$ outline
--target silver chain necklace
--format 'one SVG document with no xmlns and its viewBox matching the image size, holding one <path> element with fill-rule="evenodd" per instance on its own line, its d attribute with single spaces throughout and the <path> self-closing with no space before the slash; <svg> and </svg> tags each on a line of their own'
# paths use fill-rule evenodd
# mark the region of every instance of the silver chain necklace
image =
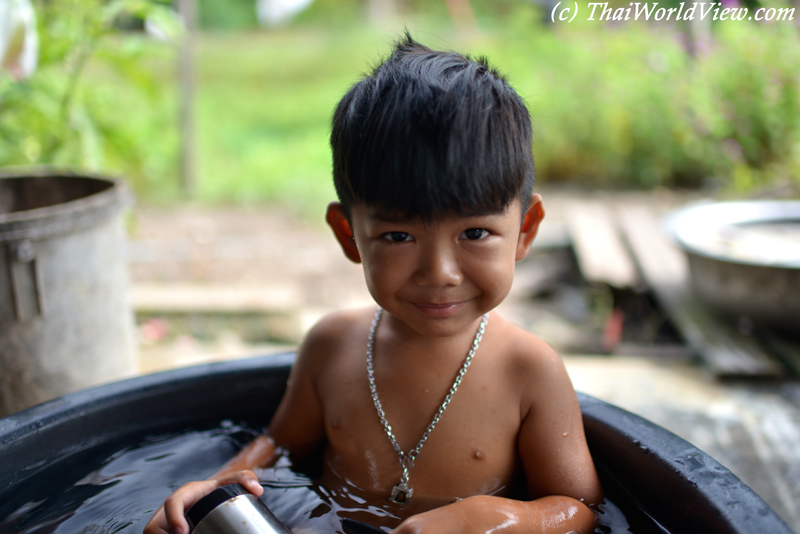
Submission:
<svg viewBox="0 0 800 534">
<path fill-rule="evenodd" d="M 488 314 L 484 314 L 481 322 L 471 347 L 455 380 L 443 402 L 415 448 L 406 453 L 400 447 L 387 420 L 378 395 L 374 377 L 373 356 L 375 333 L 383 311 L 382 307 L 378 307 L 371 326 L 367 347 L 367 369 L 370 389 L 373 401 L 384 429 L 398 455 L 400 464 L 403 470 L 400 483 L 393 487 L 391 498 L 393 502 L 403 504 L 409 501 L 413 494 L 413 489 L 409 487 L 409 469 L 413 467 L 422 447 L 445 411 L 468 369 L 478 347 L 485 330 L 488 319 Z"/>
</svg>

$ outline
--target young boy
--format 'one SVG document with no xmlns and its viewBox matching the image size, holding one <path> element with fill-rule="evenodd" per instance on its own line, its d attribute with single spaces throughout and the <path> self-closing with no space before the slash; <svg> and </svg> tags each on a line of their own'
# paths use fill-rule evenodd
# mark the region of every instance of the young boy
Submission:
<svg viewBox="0 0 800 534">
<path fill-rule="evenodd" d="M 298 352 L 285 395 L 265 435 L 255 440 L 211 479 L 182 486 L 153 517 L 144 532 L 188 532 L 182 513 L 194 502 L 220 485 L 239 482 L 258 496 L 263 491 L 251 469 L 275 461 L 277 446 L 300 458 L 324 445 L 325 481 L 359 488 L 367 497 L 363 505 L 392 507 L 403 520 L 394 533 L 494 532 L 592 532 L 595 517 L 590 507 L 602 502 L 602 490 L 586 444 L 578 402 L 560 358 L 543 340 L 508 323 L 492 311 L 509 294 L 516 262 L 526 257 L 544 214 L 540 195 L 532 193 L 534 177 L 531 124 L 525 104 L 503 78 L 480 60 L 429 50 L 407 36 L 397 44 L 392 56 L 349 90 L 334 112 L 332 134 L 335 185 L 340 201 L 329 204 L 326 218 L 348 259 L 363 265 L 366 283 L 379 308 L 338 312 L 323 319 L 308 334 Z M 511 499 L 514 480 L 523 472 L 528 500 Z"/>
</svg>

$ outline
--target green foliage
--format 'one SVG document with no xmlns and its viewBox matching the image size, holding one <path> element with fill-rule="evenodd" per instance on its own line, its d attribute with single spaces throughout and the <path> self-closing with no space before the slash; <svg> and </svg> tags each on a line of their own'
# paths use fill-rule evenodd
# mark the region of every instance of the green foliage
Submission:
<svg viewBox="0 0 800 534">
<path fill-rule="evenodd" d="M 127 113 L 139 109 L 157 109 L 165 105 L 162 87 L 151 63 L 154 58 L 171 54 L 170 45 L 155 43 L 141 35 L 123 35 L 114 28 L 121 16 L 150 18 L 175 37 L 179 31 L 174 18 L 165 7 L 143 0 L 60 0 L 56 2 L 42 0 L 35 3 L 40 46 L 38 70 L 29 79 L 18 81 L 0 73 L 0 166 L 41 164 L 75 167 L 125 175 L 140 190 L 153 183 L 153 177 L 169 172 L 175 148 L 155 152 L 146 137 L 158 115 Z M 161 141 L 162 146 L 175 142 L 165 135 Z"/>
<path fill-rule="evenodd" d="M 708 56 L 700 61 L 694 74 L 694 84 L 697 90 L 692 117 L 699 131 L 705 134 L 706 150 L 718 163 L 719 175 L 729 176 L 735 189 L 748 190 L 769 182 L 794 180 L 800 185 L 800 50 L 796 28 L 789 25 L 770 27 L 769 38 L 757 35 L 752 25 L 730 25 L 720 32 L 718 52 L 712 57 Z"/>
<path fill-rule="evenodd" d="M 537 31 L 527 24 L 539 17 L 533 12 L 528 22 L 521 19 L 511 36 L 507 28 L 501 38 L 494 35 L 484 48 L 510 75 L 511 81 L 527 99 L 534 120 L 537 172 L 546 181 L 571 181 L 602 187 L 700 186 L 711 181 L 729 191 L 742 192 L 792 180 L 800 186 L 800 46 L 797 29 L 791 24 L 765 26 L 747 23 L 719 24 L 707 49 L 693 58 L 685 52 L 681 27 L 634 24 L 616 27 L 588 26 Z"/>
<path fill-rule="evenodd" d="M 357 24 L 366 22 L 365 0 L 314 0 L 310 7 L 298 14 L 294 21 L 294 26 L 303 26 L 310 25 L 327 28 L 343 27 L 351 29 Z"/>
<path fill-rule="evenodd" d="M 741 192 L 791 178 L 797 181 L 800 149 L 797 34 L 791 26 L 782 29 L 745 24 L 721 26 L 708 50 L 694 59 L 684 51 L 679 28 L 636 25 L 613 28 L 591 25 L 555 28 L 541 24 L 541 12 L 533 5 L 511 17 L 481 22 L 481 36 L 469 42 L 458 42 L 453 27 L 423 20 L 408 24 L 413 34 L 425 44 L 487 55 L 526 99 L 534 119 L 534 149 L 540 183 L 567 181 L 598 187 L 696 187 L 710 181 Z M 401 23 L 386 31 L 360 26 L 321 28 L 312 17 L 308 23 L 269 32 L 203 36 L 198 99 L 198 194 L 201 200 L 240 202 L 276 201 L 318 215 L 333 195 L 328 138 L 330 115 L 339 98 L 358 77 L 388 51 L 390 43 L 401 34 Z"/>
<path fill-rule="evenodd" d="M 285 29 L 259 33 L 205 35 L 200 50 L 197 112 L 198 198 L 203 201 L 252 202 L 277 201 L 317 216 L 334 195 L 330 177 L 329 118 L 336 103 L 368 63 L 373 62 L 377 34 L 365 30 L 344 34 L 338 31 Z M 381 54 L 387 46 L 379 46 Z"/>
<path fill-rule="evenodd" d="M 711 181 L 734 193 L 749 191 L 792 180 L 800 189 L 800 49 L 797 29 L 790 23 L 766 25 L 743 22 L 715 24 L 712 42 L 694 58 L 684 49 L 685 30 L 678 25 L 581 23 L 556 25 L 543 23 L 543 10 L 532 3 L 474 1 L 480 34 L 460 37 L 442 7 L 422 14 L 412 8 L 423 0 L 406 0 L 407 16 L 389 28 L 366 26 L 363 1 L 318 0 L 291 25 L 285 28 L 233 33 L 202 33 L 198 38 L 195 100 L 197 199 L 207 202 L 281 202 L 317 216 L 334 195 L 330 177 L 329 122 L 332 110 L 347 88 L 386 53 L 405 25 L 423 44 L 488 56 L 527 100 L 534 122 L 534 150 L 540 183 L 566 181 L 600 187 L 700 186 Z M 113 30 L 111 7 L 135 2 L 106 3 L 101 0 L 43 0 L 37 5 L 42 45 L 41 66 L 34 77 L 22 83 L 0 78 L 0 164 L 59 163 L 116 171 L 129 177 L 145 200 L 178 198 L 177 66 L 173 46 Z"/>
<path fill-rule="evenodd" d="M 199 13 L 199 23 L 201 28 L 215 30 L 238 30 L 255 28 L 258 24 L 255 7 L 256 0 L 197 0 L 197 6 Z"/>
</svg>

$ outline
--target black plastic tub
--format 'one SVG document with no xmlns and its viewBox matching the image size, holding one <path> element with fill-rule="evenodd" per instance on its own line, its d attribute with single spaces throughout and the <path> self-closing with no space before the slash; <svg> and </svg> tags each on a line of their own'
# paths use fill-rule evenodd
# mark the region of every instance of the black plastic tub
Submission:
<svg viewBox="0 0 800 534">
<path fill-rule="evenodd" d="M 20 530 L 25 511 L 52 500 L 49 523 L 36 532 L 60 532 L 59 523 L 72 517 L 83 502 L 77 497 L 63 498 L 65 490 L 85 483 L 85 474 L 115 451 L 140 442 L 150 435 L 201 427 L 224 420 L 247 421 L 254 429 L 266 425 L 281 398 L 294 354 L 281 355 L 198 366 L 131 379 L 68 395 L 0 420 L 0 532 Z M 633 532 L 743 534 L 761 533 L 792 534 L 791 530 L 759 496 L 722 465 L 692 445 L 659 426 L 619 408 L 585 395 L 579 395 L 589 444 L 607 495 L 625 514 Z M 141 531 L 148 509 L 117 524 L 109 517 L 107 528 L 85 532 Z M 159 504 L 171 489 L 156 487 L 145 491 L 154 502 Z M 104 480 L 96 491 L 116 481 Z"/>
</svg>

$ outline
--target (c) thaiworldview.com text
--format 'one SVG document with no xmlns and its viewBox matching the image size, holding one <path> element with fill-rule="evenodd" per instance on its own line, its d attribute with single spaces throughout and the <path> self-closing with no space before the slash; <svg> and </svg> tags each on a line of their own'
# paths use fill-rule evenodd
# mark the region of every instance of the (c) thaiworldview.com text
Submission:
<svg viewBox="0 0 800 534">
<path fill-rule="evenodd" d="M 632 2 L 626 7 L 609 7 L 608 2 L 591 2 L 583 9 L 588 12 L 587 21 L 683 21 L 699 20 L 732 21 L 753 20 L 771 22 L 795 21 L 795 8 L 761 7 L 751 11 L 748 7 L 725 7 L 721 2 L 681 2 L 679 6 L 667 7 L 660 7 L 658 2 Z M 579 15 L 578 2 L 568 3 L 559 1 L 551 11 L 551 21 L 570 23 Z"/>
</svg>

